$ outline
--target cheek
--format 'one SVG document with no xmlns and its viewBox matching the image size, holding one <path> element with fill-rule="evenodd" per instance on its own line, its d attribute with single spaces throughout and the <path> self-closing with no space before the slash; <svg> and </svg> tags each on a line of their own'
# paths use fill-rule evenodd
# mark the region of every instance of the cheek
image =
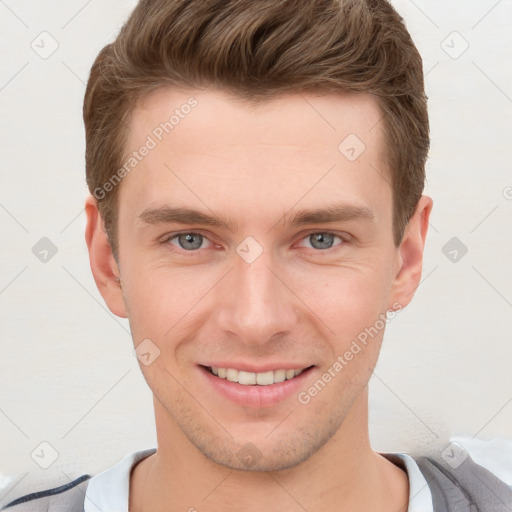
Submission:
<svg viewBox="0 0 512 512">
<path fill-rule="evenodd" d="M 342 345 L 356 336 L 365 328 L 373 325 L 379 318 L 386 306 L 386 287 L 377 269 L 369 268 L 342 268 L 336 269 L 327 276 L 310 276 L 301 283 L 297 283 L 297 295 L 304 298 L 304 304 L 309 308 L 324 322 L 333 338 L 338 339 Z"/>
<path fill-rule="evenodd" d="M 215 285 L 219 279 L 218 273 L 207 271 L 200 272 L 197 268 L 166 268 L 149 264 L 130 269 L 126 276 L 125 302 L 127 302 L 130 325 L 135 344 L 146 338 L 153 340 L 163 350 L 177 350 L 180 344 L 187 344 L 191 334 L 208 320 L 210 311 L 215 305 Z"/>
<path fill-rule="evenodd" d="M 312 266 L 291 268 L 280 273 L 296 297 L 289 296 L 290 307 L 299 308 L 303 317 L 317 324 L 327 338 L 331 338 L 331 347 L 341 351 L 363 330 L 372 326 L 378 318 L 386 301 L 386 284 L 382 267 L 385 262 L 367 255 L 364 261 L 352 261 L 338 267 Z M 171 329 L 173 337 L 194 318 L 198 320 L 208 313 L 207 309 L 217 306 L 224 296 L 231 298 L 229 290 L 223 290 L 223 286 L 228 286 L 228 281 L 218 282 L 224 271 L 214 267 L 197 267 L 167 268 L 158 262 L 141 261 L 123 269 L 123 283 L 133 336 L 136 344 L 143 339 L 153 337 L 157 340 L 167 340 Z M 287 300 L 285 292 L 282 300 Z"/>
<path fill-rule="evenodd" d="M 139 339 L 149 338 L 162 339 L 172 326 L 186 313 L 185 309 L 187 300 L 185 299 L 186 287 L 172 279 L 166 278 L 157 272 L 145 271 L 134 269 L 130 272 L 124 273 L 124 294 L 128 309 L 130 324 L 135 342 L 137 343 Z"/>
</svg>

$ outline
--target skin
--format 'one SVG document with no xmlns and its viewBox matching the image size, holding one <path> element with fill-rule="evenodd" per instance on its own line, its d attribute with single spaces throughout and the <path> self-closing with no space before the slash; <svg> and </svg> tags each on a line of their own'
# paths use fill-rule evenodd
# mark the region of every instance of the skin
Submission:
<svg viewBox="0 0 512 512">
<path fill-rule="evenodd" d="M 300 389 L 307 391 L 350 347 L 353 340 L 388 310 L 406 307 L 420 282 L 423 253 L 433 199 L 423 195 L 398 247 L 394 246 L 392 232 L 392 195 L 383 155 L 383 122 L 373 95 L 291 95 L 274 99 L 256 108 L 245 105 L 219 90 L 185 91 L 163 89 L 146 96 L 133 112 L 127 151 L 137 150 L 160 123 L 193 96 L 199 103 L 123 180 L 119 193 L 119 262 L 115 262 L 93 196 L 86 200 L 87 225 L 86 236 L 93 275 L 106 304 L 115 315 L 129 318 L 135 347 L 149 338 L 161 354 L 141 370 L 153 393 L 158 451 L 138 464 L 132 472 L 130 484 L 130 512 L 183 510 L 214 511 L 406 511 L 409 494 L 407 474 L 371 448 L 368 431 L 368 382 L 378 359 L 384 328 L 307 404 L 299 403 L 296 393 L 272 406 L 257 408 L 236 404 L 198 378 L 204 361 L 289 362 L 288 369 L 314 365 Z M 238 224 L 234 229 L 201 224 L 147 224 L 138 219 L 142 211 L 162 206 L 185 207 L 220 215 Z M 375 222 L 362 219 L 315 223 L 294 227 L 285 222 L 299 209 L 321 208 L 342 202 L 370 208 Z M 348 134 L 356 134 L 367 149 L 352 163 L 337 148 Z M 245 262 L 235 250 L 250 235 L 264 250 L 252 263 Z M 182 248 L 175 232 L 203 234 L 199 249 Z M 309 235 L 320 232 L 334 233 L 329 249 L 317 249 Z M 250 468 L 238 455 L 250 442 L 258 449 L 255 463 Z"/>
</svg>

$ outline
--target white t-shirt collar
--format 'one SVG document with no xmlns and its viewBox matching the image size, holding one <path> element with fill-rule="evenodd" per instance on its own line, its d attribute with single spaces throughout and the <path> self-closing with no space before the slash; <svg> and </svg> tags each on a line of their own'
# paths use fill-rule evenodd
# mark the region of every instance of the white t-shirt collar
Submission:
<svg viewBox="0 0 512 512">
<path fill-rule="evenodd" d="M 156 448 L 150 448 L 130 453 L 112 467 L 92 477 L 89 482 L 86 492 L 84 507 L 84 512 L 128 512 L 130 475 L 132 467 L 143 459 L 155 453 Z M 402 461 L 408 474 L 409 482 L 409 504 L 407 512 L 433 512 L 432 496 L 428 484 L 415 461 L 410 455 L 403 453 L 380 453 L 394 463 Z"/>
</svg>

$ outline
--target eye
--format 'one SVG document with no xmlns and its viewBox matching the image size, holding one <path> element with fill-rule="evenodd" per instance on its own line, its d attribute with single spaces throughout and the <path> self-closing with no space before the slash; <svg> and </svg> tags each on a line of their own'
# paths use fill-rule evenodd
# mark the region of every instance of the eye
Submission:
<svg viewBox="0 0 512 512">
<path fill-rule="evenodd" d="M 342 237 L 333 233 L 329 232 L 314 232 L 316 233 L 311 233 L 301 240 L 307 240 L 311 244 L 309 247 L 319 250 L 327 250 L 332 248 L 336 239 L 338 239 L 344 243 L 345 241 Z M 342 245 L 341 243 L 337 245 Z"/>
<path fill-rule="evenodd" d="M 191 232 L 186 232 L 184 233 L 179 233 L 166 238 L 165 243 L 169 243 L 187 251 L 194 251 L 201 248 L 203 241 L 208 240 L 206 237 L 199 233 Z M 173 243 L 175 239 L 178 243 Z"/>
<path fill-rule="evenodd" d="M 200 249 L 209 247 L 203 247 L 203 242 L 211 243 L 207 237 L 200 233 L 194 232 L 183 232 L 170 235 L 165 238 L 161 243 L 173 245 L 179 249 L 189 252 L 196 252 Z M 337 245 L 344 245 L 348 240 L 341 236 L 331 232 L 315 232 L 307 235 L 300 240 L 306 242 L 306 247 L 321 251 L 325 251 L 331 249 Z M 337 238 L 341 243 L 335 244 Z"/>
</svg>

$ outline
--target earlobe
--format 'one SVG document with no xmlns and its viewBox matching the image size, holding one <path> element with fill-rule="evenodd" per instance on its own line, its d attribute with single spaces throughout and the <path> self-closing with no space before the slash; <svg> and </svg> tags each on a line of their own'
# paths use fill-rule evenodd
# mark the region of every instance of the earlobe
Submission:
<svg viewBox="0 0 512 512">
<path fill-rule="evenodd" d="M 394 277 L 390 304 L 400 304 L 400 308 L 407 306 L 412 299 L 421 279 L 423 260 L 423 255 L 428 229 L 429 219 L 433 204 L 432 198 L 424 195 L 420 199 L 414 213 L 405 229 L 403 238 L 399 248 L 397 250 L 397 270 Z M 397 309 L 390 305 L 388 309 Z"/>
<path fill-rule="evenodd" d="M 104 300 L 111 312 L 120 317 L 127 318 L 126 309 L 121 285 L 119 268 L 114 258 L 111 246 L 104 228 L 102 219 L 98 209 L 96 200 L 92 195 L 87 197 L 85 204 L 85 208 L 87 219 L 85 237 L 89 253 L 89 257 L 91 269 L 97 287 Z"/>
</svg>

